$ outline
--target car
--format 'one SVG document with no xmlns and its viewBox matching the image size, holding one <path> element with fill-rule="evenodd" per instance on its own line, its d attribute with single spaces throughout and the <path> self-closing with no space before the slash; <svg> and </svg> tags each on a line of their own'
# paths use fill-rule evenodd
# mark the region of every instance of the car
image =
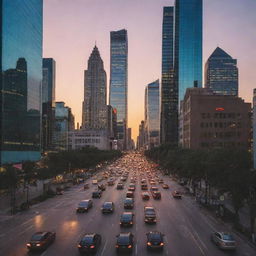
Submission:
<svg viewBox="0 0 256 256">
<path fill-rule="evenodd" d="M 153 191 L 158 191 L 158 187 L 154 186 L 153 185 L 150 189 L 151 193 Z"/>
<path fill-rule="evenodd" d="M 146 179 L 143 178 L 141 181 L 141 184 L 146 184 Z"/>
<path fill-rule="evenodd" d="M 102 213 L 113 213 L 114 209 L 114 203 L 112 202 L 104 202 L 103 206 L 102 207 Z"/>
<path fill-rule="evenodd" d="M 98 191 L 93 191 L 92 194 L 92 198 L 100 198 L 102 195 L 102 191 L 100 190 L 96 190 Z"/>
<path fill-rule="evenodd" d="M 133 198 L 126 198 L 124 201 L 124 209 L 133 209 L 134 206 L 134 202 Z"/>
<path fill-rule="evenodd" d="M 26 243 L 28 244 L 26 245 L 28 250 L 45 250 L 49 245 L 53 243 L 56 237 L 56 233 L 55 232 L 51 232 L 48 231 L 44 232 L 37 232 L 31 236 L 30 242 Z"/>
<path fill-rule="evenodd" d="M 163 184 L 164 183 L 163 179 L 159 179 L 158 182 L 159 184 Z"/>
<path fill-rule="evenodd" d="M 115 237 L 117 237 L 116 245 L 116 249 L 117 253 L 130 252 L 132 252 L 133 248 L 133 237 L 134 237 L 132 233 L 130 232 L 126 232 L 128 233 L 121 233 Z"/>
<path fill-rule="evenodd" d="M 98 184 L 98 189 L 102 191 L 105 191 L 106 190 L 106 186 L 103 184 L 99 185 Z"/>
<path fill-rule="evenodd" d="M 134 214 L 131 212 L 125 212 L 121 215 L 120 220 L 120 226 L 132 226 L 133 224 L 133 218 Z"/>
<path fill-rule="evenodd" d="M 135 191 L 136 187 L 135 184 L 130 184 L 128 190 L 129 191 Z"/>
<path fill-rule="evenodd" d="M 148 190 L 148 188 L 147 184 L 141 184 L 141 190 Z"/>
<path fill-rule="evenodd" d="M 123 176 L 119 179 L 124 182 L 127 180 L 127 177 Z"/>
<path fill-rule="evenodd" d="M 211 234 L 211 239 L 220 249 L 227 250 L 235 250 L 236 248 L 236 242 L 232 234 L 227 232 L 215 232 Z"/>
<path fill-rule="evenodd" d="M 98 180 L 92 180 L 92 184 L 94 185 L 98 185 Z"/>
<path fill-rule="evenodd" d="M 165 184 L 162 184 L 163 189 L 169 189 L 169 185 L 164 183 Z"/>
<path fill-rule="evenodd" d="M 107 182 L 108 186 L 113 186 L 114 185 L 114 181 L 112 180 L 110 180 Z"/>
<path fill-rule="evenodd" d="M 142 194 L 142 199 L 145 200 L 149 200 L 150 198 L 150 196 L 148 192 L 142 192 L 141 196 Z"/>
<path fill-rule="evenodd" d="M 124 188 L 124 187 L 123 183 L 118 183 L 116 187 L 116 189 L 120 190 Z"/>
<path fill-rule="evenodd" d="M 87 183 L 85 184 L 84 185 L 84 190 L 89 189 L 89 184 Z"/>
<path fill-rule="evenodd" d="M 101 242 L 101 237 L 99 234 L 93 233 L 86 233 L 88 234 L 84 234 L 77 246 L 80 253 L 80 254 L 91 253 L 96 253 L 100 246 Z"/>
<path fill-rule="evenodd" d="M 180 199 L 182 199 L 182 195 L 181 192 L 177 191 L 174 191 L 172 194 L 173 198 Z"/>
<path fill-rule="evenodd" d="M 147 249 L 154 249 L 163 250 L 164 244 L 164 234 L 160 233 L 162 232 L 154 231 L 152 231 L 146 234 L 147 236 Z"/>
<path fill-rule="evenodd" d="M 161 199 L 161 192 L 159 191 L 152 191 L 152 195 L 154 199 Z"/>
<path fill-rule="evenodd" d="M 144 219 L 145 223 L 156 223 L 156 213 L 154 207 L 149 206 L 145 206 L 144 209 Z"/>
<path fill-rule="evenodd" d="M 128 198 L 134 198 L 134 194 L 133 191 L 127 191 L 126 196 Z"/>
<path fill-rule="evenodd" d="M 81 213 L 86 212 L 91 208 L 92 208 L 93 204 L 93 201 L 90 199 L 86 200 L 84 200 L 79 203 L 76 211 L 77 213 Z"/>
</svg>

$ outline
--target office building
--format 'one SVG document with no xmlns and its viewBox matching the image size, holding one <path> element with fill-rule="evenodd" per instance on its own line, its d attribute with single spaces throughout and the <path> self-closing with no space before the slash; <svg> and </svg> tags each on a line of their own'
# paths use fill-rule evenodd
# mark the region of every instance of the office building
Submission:
<svg viewBox="0 0 256 256">
<path fill-rule="evenodd" d="M 256 89 L 254 89 L 253 92 L 253 166 L 255 170 L 256 168 Z"/>
<path fill-rule="evenodd" d="M 229 55 L 221 48 L 217 47 L 208 59 L 205 65 L 205 87 L 213 90 L 216 94 L 227 95 L 231 95 L 238 96 L 238 75 L 237 60 L 233 58 Z"/>
<path fill-rule="evenodd" d="M 40 141 L 41 135 L 41 94 L 42 72 L 42 30 L 43 0 L 32 0 L 28 5 L 27 0 L 13 0 L 11 1 L 1 1 L 1 37 L 0 42 L 1 48 L 0 65 L 1 69 L 0 98 L 0 165 L 8 163 L 15 163 L 29 160 L 34 161 L 39 160 L 41 156 L 41 145 Z"/>
<path fill-rule="evenodd" d="M 84 97 L 82 113 L 82 125 L 83 129 L 89 129 L 96 130 L 107 129 L 107 114 L 106 95 L 107 91 L 106 78 L 106 73 L 104 69 L 103 61 L 100 56 L 99 49 L 95 46 L 89 58 L 88 63 L 88 67 L 86 71 L 85 69 L 84 76 Z"/>
<path fill-rule="evenodd" d="M 250 149 L 251 117 L 251 103 L 245 103 L 244 100 L 235 96 L 219 95 L 214 94 L 209 88 L 189 88 L 186 92 L 183 103 L 183 128 L 182 145 L 184 148 L 197 149 L 222 148 L 227 147 L 234 148 L 234 147 L 248 150 Z"/>
<path fill-rule="evenodd" d="M 162 68 L 161 91 L 161 114 L 160 135 L 162 144 L 167 143 L 176 143 L 178 135 L 178 94 L 177 85 L 174 79 L 174 7 L 164 7 L 163 10 L 162 36 Z"/>
<path fill-rule="evenodd" d="M 44 58 L 43 61 L 43 70 L 42 93 L 42 149 L 43 151 L 50 150 L 52 147 L 52 141 L 54 125 L 54 119 L 55 113 L 54 115 L 55 101 L 55 92 L 56 70 L 56 64 L 54 59 L 50 58 Z"/>
<path fill-rule="evenodd" d="M 160 105 L 159 84 L 159 80 L 157 80 L 147 85 L 145 89 L 145 144 L 147 149 L 158 146 L 160 142 Z"/>
<path fill-rule="evenodd" d="M 125 149 L 127 142 L 126 134 L 127 126 L 127 98 L 128 76 L 128 44 L 127 31 L 124 29 L 117 31 L 112 31 L 110 34 L 110 80 L 109 99 L 109 103 L 112 107 L 116 109 L 117 113 L 117 139 L 121 149 Z"/>
<path fill-rule="evenodd" d="M 174 58 L 175 80 L 177 84 L 178 90 L 178 96 L 179 102 L 184 99 L 185 93 L 187 88 L 198 87 L 202 87 L 202 23 L 203 15 L 202 0 L 175 0 L 175 35 Z"/>
<path fill-rule="evenodd" d="M 60 151 L 67 150 L 68 148 L 68 134 L 69 132 L 74 130 L 74 117 L 72 113 L 71 108 L 67 107 L 64 102 L 56 102 L 55 107 L 55 119 L 54 123 L 53 142 L 53 146 L 55 150 Z"/>
</svg>

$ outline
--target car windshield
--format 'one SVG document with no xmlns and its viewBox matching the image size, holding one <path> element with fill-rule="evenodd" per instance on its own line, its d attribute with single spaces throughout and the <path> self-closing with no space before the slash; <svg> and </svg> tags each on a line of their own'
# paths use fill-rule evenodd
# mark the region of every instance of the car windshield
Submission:
<svg viewBox="0 0 256 256">
<path fill-rule="evenodd" d="M 223 234 L 223 240 L 234 241 L 234 239 L 232 235 L 230 234 Z"/>
<path fill-rule="evenodd" d="M 132 215 L 130 214 L 123 214 L 121 218 L 123 220 L 130 220 L 132 217 Z"/>
<path fill-rule="evenodd" d="M 82 237 L 81 244 L 92 244 L 93 242 L 93 237 L 91 236 L 87 236 L 83 238 Z"/>
<path fill-rule="evenodd" d="M 43 237 L 43 235 L 41 234 L 34 234 L 31 239 L 31 241 L 38 241 L 42 239 Z"/>
<path fill-rule="evenodd" d="M 86 207 L 88 204 L 88 202 L 80 202 L 79 205 L 79 207 Z"/>
<path fill-rule="evenodd" d="M 125 245 L 129 244 L 129 236 L 119 236 L 118 239 L 118 244 Z"/>
<path fill-rule="evenodd" d="M 149 233 L 149 239 L 155 241 L 161 241 L 162 240 L 160 234 L 155 233 L 151 233 L 150 235 Z"/>
<path fill-rule="evenodd" d="M 132 203 L 134 201 L 131 199 L 125 199 L 125 203 Z"/>
<path fill-rule="evenodd" d="M 112 206 L 112 204 L 110 203 L 104 203 L 103 207 L 106 208 L 111 208 Z"/>
</svg>

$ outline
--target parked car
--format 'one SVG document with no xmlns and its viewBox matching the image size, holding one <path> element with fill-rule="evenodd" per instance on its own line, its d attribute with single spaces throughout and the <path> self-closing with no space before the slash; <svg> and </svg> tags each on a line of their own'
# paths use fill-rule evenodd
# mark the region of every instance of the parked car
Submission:
<svg viewBox="0 0 256 256">
<path fill-rule="evenodd" d="M 220 249 L 227 250 L 235 250 L 236 248 L 236 242 L 232 234 L 231 234 L 227 232 L 215 232 L 211 234 L 211 239 Z"/>
<path fill-rule="evenodd" d="M 117 236 L 116 249 L 117 253 L 130 252 L 132 252 L 133 248 L 133 234 L 130 232 L 126 233 L 121 233 L 118 235 Z"/>
<path fill-rule="evenodd" d="M 154 249 L 163 250 L 164 244 L 164 235 L 160 232 L 154 231 L 152 231 L 146 234 L 147 236 L 147 249 Z"/>
<path fill-rule="evenodd" d="M 80 253 L 80 254 L 91 253 L 96 253 L 100 246 L 101 242 L 101 237 L 99 234 L 93 233 L 89 233 L 84 235 L 83 236 L 77 246 Z"/>
<path fill-rule="evenodd" d="M 56 233 L 55 232 L 51 232 L 47 231 L 48 232 L 37 232 L 31 236 L 30 242 L 27 243 L 27 249 L 30 250 L 45 250 L 49 245 L 53 243 L 56 237 Z"/>
<path fill-rule="evenodd" d="M 91 208 L 92 208 L 93 204 L 93 202 L 90 198 L 89 200 L 84 200 L 79 203 L 76 211 L 77 213 L 86 212 Z"/>
</svg>

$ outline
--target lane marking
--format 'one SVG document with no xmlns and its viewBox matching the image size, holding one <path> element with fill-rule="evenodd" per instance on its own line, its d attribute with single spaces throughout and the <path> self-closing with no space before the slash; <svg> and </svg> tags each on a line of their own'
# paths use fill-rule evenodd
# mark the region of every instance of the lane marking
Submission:
<svg viewBox="0 0 256 256">
<path fill-rule="evenodd" d="M 101 255 L 104 255 L 104 252 L 106 248 L 108 241 L 107 239 L 106 241 L 103 248 L 101 252 Z"/>
</svg>

